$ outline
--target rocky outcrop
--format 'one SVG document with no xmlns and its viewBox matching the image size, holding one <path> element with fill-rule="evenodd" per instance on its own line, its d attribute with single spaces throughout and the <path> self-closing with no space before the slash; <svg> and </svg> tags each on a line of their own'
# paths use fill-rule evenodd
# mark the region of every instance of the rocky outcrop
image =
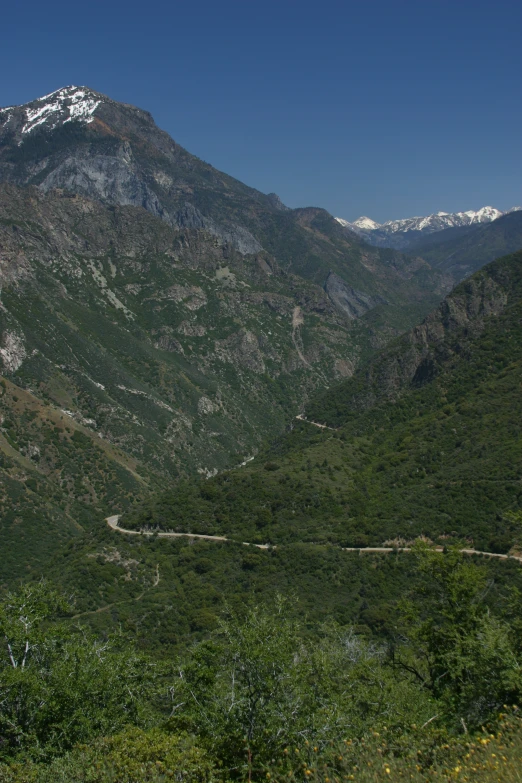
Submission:
<svg viewBox="0 0 522 783">
<path fill-rule="evenodd" d="M 268 193 L 267 198 L 275 209 L 282 211 L 290 211 L 290 208 L 285 205 L 281 200 L 279 196 L 275 193 Z"/>
<path fill-rule="evenodd" d="M 442 399 L 446 376 L 450 377 L 454 369 L 473 359 L 473 350 L 484 350 L 477 339 L 487 328 L 495 335 L 501 346 L 504 321 L 517 320 L 522 296 L 522 250 L 515 254 L 498 259 L 484 268 L 462 283 L 418 325 L 393 342 L 364 366 L 357 368 L 350 379 L 333 389 L 317 396 L 307 409 L 307 414 L 312 420 L 336 426 L 352 419 L 356 413 L 371 409 L 384 403 L 397 401 L 404 395 L 437 380 L 436 387 Z M 502 361 L 502 347 L 498 358 Z M 494 350 L 490 361 L 494 362 Z"/>
<path fill-rule="evenodd" d="M 341 277 L 331 271 L 325 283 L 325 290 L 334 305 L 351 319 L 359 318 L 367 312 L 380 304 L 386 304 L 386 300 L 378 296 L 371 296 L 363 292 L 356 290 L 347 284 Z"/>
<path fill-rule="evenodd" d="M 20 368 L 24 360 L 27 356 L 27 352 L 22 337 L 18 334 L 11 331 L 5 331 L 1 337 L 0 355 L 5 369 L 8 373 L 13 373 Z"/>
<path fill-rule="evenodd" d="M 220 225 L 210 218 L 203 216 L 201 212 L 195 208 L 193 204 L 186 202 L 180 210 L 175 214 L 174 220 L 169 217 L 168 221 L 174 226 L 192 228 L 202 229 L 228 243 L 245 255 L 258 253 L 262 250 L 262 246 L 247 229 L 239 225 L 232 223 L 227 226 Z"/>
<path fill-rule="evenodd" d="M 370 364 L 365 374 L 364 391 L 357 393 L 357 405 L 370 408 L 375 402 L 384 398 L 394 399 L 404 390 L 430 382 L 440 371 L 455 353 L 460 353 L 462 346 L 468 339 L 482 330 L 487 319 L 502 313 L 509 299 L 509 288 L 488 273 L 479 273 L 463 283 L 448 297 L 418 326 L 411 330 L 392 347 Z"/>
<path fill-rule="evenodd" d="M 259 347 L 258 339 L 254 333 L 246 329 L 244 329 L 239 332 L 222 341 L 216 341 L 215 348 L 216 355 L 228 362 L 258 374 L 265 372 L 265 365 L 262 352 Z"/>
<path fill-rule="evenodd" d="M 129 205 L 143 208 L 169 226 L 209 235 L 221 244 L 223 258 L 230 249 L 246 258 L 255 254 L 258 269 L 269 276 L 280 269 L 323 285 L 330 271 L 340 276 L 354 293 L 337 299 L 349 317 L 366 309 L 378 297 L 394 299 L 404 308 L 403 329 L 411 326 L 407 306 L 413 297 L 416 302 L 427 300 L 426 313 L 433 304 L 432 292 L 440 294 L 440 273 L 430 271 L 429 267 L 413 269 L 400 254 L 371 248 L 347 231 L 326 211 L 320 208 L 288 209 L 274 193 L 267 195 L 245 185 L 187 152 L 155 124 L 149 112 L 118 102 L 89 88 L 70 86 L 24 105 L 0 109 L 0 179 L 21 186 L 33 185 L 47 193 L 56 189 L 115 206 Z"/>
</svg>

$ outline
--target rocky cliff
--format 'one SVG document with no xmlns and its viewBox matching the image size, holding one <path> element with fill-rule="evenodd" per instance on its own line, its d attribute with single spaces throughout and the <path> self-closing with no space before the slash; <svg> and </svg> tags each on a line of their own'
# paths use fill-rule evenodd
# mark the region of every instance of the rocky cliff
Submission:
<svg viewBox="0 0 522 783">
<path fill-rule="evenodd" d="M 385 351 L 377 355 L 348 381 L 316 398 L 309 407 L 308 415 L 316 421 L 338 424 L 347 417 L 387 401 L 392 402 L 411 389 L 427 384 L 440 374 L 448 371 L 456 363 L 465 360 L 472 343 L 493 317 L 500 316 L 512 301 L 519 302 L 522 292 L 522 256 L 518 253 L 493 262 L 457 286 L 421 323 L 387 346 Z"/>
</svg>

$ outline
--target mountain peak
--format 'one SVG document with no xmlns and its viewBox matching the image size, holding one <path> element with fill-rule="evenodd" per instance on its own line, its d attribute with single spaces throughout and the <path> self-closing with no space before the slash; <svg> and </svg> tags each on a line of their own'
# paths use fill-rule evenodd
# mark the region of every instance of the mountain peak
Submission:
<svg viewBox="0 0 522 783">
<path fill-rule="evenodd" d="M 9 107 L 0 110 L 0 117 L 6 125 L 14 118 L 15 112 L 18 116 L 19 131 L 23 136 L 30 133 L 36 128 L 44 126 L 51 130 L 58 126 L 74 120 L 90 124 L 94 119 L 93 115 L 98 106 L 107 99 L 99 93 L 88 88 L 71 85 L 61 88 L 21 106 Z"/>
<path fill-rule="evenodd" d="M 346 227 L 357 233 L 361 231 L 371 231 L 379 229 L 381 225 L 370 218 L 366 216 L 361 216 L 352 223 L 341 218 L 335 218 L 335 220 L 345 227 Z"/>
<path fill-rule="evenodd" d="M 476 211 L 469 211 L 462 213 L 455 213 L 459 216 L 464 215 L 469 217 L 471 223 L 480 222 L 488 222 L 496 219 L 504 214 L 504 213 L 491 206 L 485 206 Z"/>
<path fill-rule="evenodd" d="M 366 216 L 362 216 L 355 220 L 353 224 L 359 228 L 369 230 L 374 230 L 380 228 L 381 224 L 378 223 L 370 218 Z"/>
</svg>

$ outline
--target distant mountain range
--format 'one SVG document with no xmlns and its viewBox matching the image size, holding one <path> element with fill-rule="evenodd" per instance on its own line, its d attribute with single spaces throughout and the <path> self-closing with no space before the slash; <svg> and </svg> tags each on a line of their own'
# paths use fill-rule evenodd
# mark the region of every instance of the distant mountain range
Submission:
<svg viewBox="0 0 522 783">
<path fill-rule="evenodd" d="M 451 229 L 472 228 L 480 224 L 490 223 L 509 213 L 522 210 L 522 207 L 514 207 L 506 213 L 490 206 L 486 206 L 476 211 L 469 211 L 452 213 L 440 212 L 427 216 L 393 220 L 380 224 L 368 217 L 363 216 L 352 222 L 347 221 L 341 218 L 335 218 L 342 226 L 351 230 L 370 244 L 381 247 L 388 247 L 404 250 L 411 249 L 425 236 Z"/>
<path fill-rule="evenodd" d="M 428 235 L 419 240 L 409 251 L 417 253 L 435 269 L 445 272 L 457 281 L 467 277 L 488 263 L 505 254 L 514 252 L 522 248 L 522 210 L 515 210 L 503 215 L 491 223 L 476 224 L 466 230 L 454 228 Z"/>
</svg>

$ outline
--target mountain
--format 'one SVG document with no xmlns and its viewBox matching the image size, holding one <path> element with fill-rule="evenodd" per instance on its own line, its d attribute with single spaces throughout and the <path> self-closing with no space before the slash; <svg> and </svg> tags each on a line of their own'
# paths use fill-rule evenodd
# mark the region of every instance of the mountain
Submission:
<svg viewBox="0 0 522 783">
<path fill-rule="evenodd" d="M 337 543 L 346 546 L 382 546 L 387 542 L 410 541 L 421 534 L 439 542 L 465 538 L 479 549 L 504 552 L 522 543 L 520 472 L 522 461 L 520 378 L 522 371 L 522 252 L 494 261 L 460 285 L 421 323 L 339 385 L 320 394 L 306 408 L 307 421 L 297 421 L 288 433 L 246 467 L 217 476 L 202 484 L 193 482 L 159 496 L 126 522 L 139 528 L 145 525 L 223 535 L 246 541 Z"/>
<path fill-rule="evenodd" d="M 452 213 L 440 212 L 424 217 L 416 217 L 399 220 L 393 220 L 380 224 L 367 217 L 360 217 L 352 223 L 340 218 L 335 218 L 340 224 L 362 237 L 370 244 L 381 247 L 390 247 L 402 250 L 411 250 L 427 235 L 443 232 L 449 229 L 463 229 L 494 221 L 506 214 L 490 206 L 486 206 L 477 211 L 471 211 Z M 514 207 L 510 212 L 519 211 L 521 207 Z"/>
<path fill-rule="evenodd" d="M 462 233 L 452 233 L 451 229 L 425 236 L 421 241 L 413 244 L 409 252 L 419 253 L 433 268 L 444 271 L 456 280 L 461 280 L 501 255 L 514 252 L 522 248 L 522 211 L 514 210 L 489 223 L 476 225 Z M 452 231 L 458 232 L 459 228 Z"/>
<path fill-rule="evenodd" d="M 10 579 L 22 568 L 42 568 L 57 539 L 77 535 L 108 513 L 125 510 L 165 483 L 189 475 L 208 475 L 244 461 L 303 407 L 310 395 L 352 373 L 358 364 L 425 315 L 452 286 L 451 276 L 432 270 L 426 262 L 389 249 L 371 248 L 320 208 L 287 209 L 274 192 L 265 196 L 189 154 L 156 125 L 149 113 L 83 87 L 66 87 L 27 104 L 0 110 L 0 226 L 2 305 L 0 312 L 0 355 L 7 391 L 3 398 L 2 495 L 6 513 L 1 526 L 2 546 L 13 554 L 1 574 Z"/>
<path fill-rule="evenodd" d="M 120 524 L 124 529 L 148 528 L 227 536 L 229 542 L 127 535 L 109 529 L 102 515 L 65 537 L 27 573 L 37 575 L 43 572 L 77 601 L 75 618 L 104 634 L 119 627 L 145 647 L 167 657 L 210 633 L 224 604 L 236 608 L 279 592 L 299 595 L 298 613 L 307 618 L 306 633 L 329 617 L 361 634 L 391 632 L 395 603 L 405 595 L 411 583 L 414 558 L 404 553 L 389 555 L 342 551 L 341 546 L 401 546 L 423 535 L 443 546 L 462 538 L 481 550 L 506 552 L 522 544 L 520 473 L 522 458 L 520 381 L 522 370 L 522 252 L 490 264 L 464 282 L 415 329 L 406 334 L 345 381 L 319 395 L 307 406 L 308 421 L 289 417 L 287 430 L 248 463 L 206 479 L 194 478 L 153 487 L 144 501 L 125 507 Z M 521 573 L 518 563 L 483 560 L 491 582 L 490 599 L 520 585 Z M 25 525 L 18 518 L 8 549 L 15 581 L 28 553 L 15 545 Z M 278 544 L 267 549 L 242 545 L 243 541 Z M 22 398 L 7 380 L 5 395 Z M 315 426 L 312 421 L 327 423 L 331 430 Z M 53 428 L 50 437 L 62 438 Z"/>
<path fill-rule="evenodd" d="M 367 231 L 372 231 L 380 228 L 381 224 L 378 223 L 370 218 L 366 216 L 362 216 L 356 220 L 352 223 L 349 222 L 340 218 L 336 218 L 341 225 L 352 229 L 356 233 Z"/>
<path fill-rule="evenodd" d="M 88 88 L 67 87 L 22 106 L 0 110 L 0 180 L 21 186 L 35 185 L 43 192 L 59 188 L 111 205 L 141 206 L 174 228 L 193 228 L 206 231 L 245 255 L 264 251 L 275 257 L 281 269 L 306 277 L 323 286 L 330 272 L 336 273 L 349 286 L 370 296 L 377 294 L 386 299 L 391 308 L 424 298 L 433 305 L 432 291 L 439 295 L 448 289 L 448 282 L 435 275 L 427 282 L 422 279 L 431 273 L 422 262 L 413 263 L 399 254 L 391 255 L 372 250 L 353 235 L 343 230 L 325 210 L 315 208 L 292 210 L 286 208 L 275 194 L 266 195 L 217 170 L 186 151 L 156 126 L 149 112 L 113 100 Z"/>
<path fill-rule="evenodd" d="M 2 185 L 0 189 L 1 304 L 0 309 L 0 355 L 6 392 L 1 399 L 0 478 L 4 508 L 0 530 L 3 551 L 11 552 L 1 565 L 15 575 L 22 562 L 40 564 L 62 536 L 73 535 L 109 513 L 123 509 L 164 482 L 199 472 L 205 475 L 240 462 L 257 450 L 265 437 L 277 433 L 313 391 L 353 371 L 360 352 L 370 350 L 374 331 L 337 308 L 325 290 L 305 279 L 281 270 L 274 258 L 263 252 L 249 257 L 200 229 L 175 229 L 139 207 L 110 207 L 66 192 Z"/>
</svg>

